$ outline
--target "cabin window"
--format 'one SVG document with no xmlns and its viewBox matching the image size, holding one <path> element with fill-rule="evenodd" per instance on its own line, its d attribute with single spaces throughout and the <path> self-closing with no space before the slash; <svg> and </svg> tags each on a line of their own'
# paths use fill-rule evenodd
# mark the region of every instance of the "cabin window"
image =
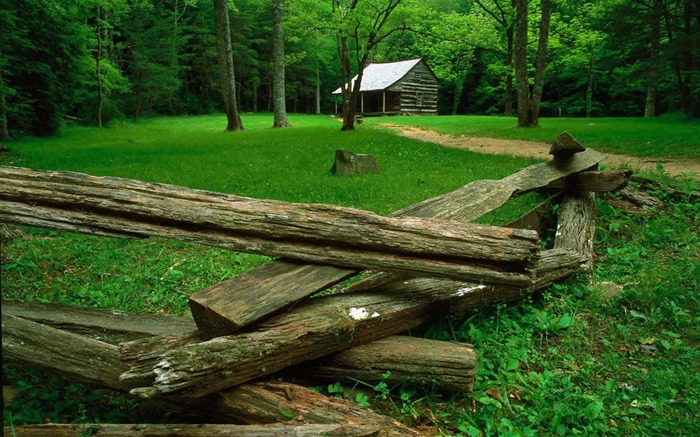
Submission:
<svg viewBox="0 0 700 437">
<path fill-rule="evenodd" d="M 414 72 L 413 76 L 415 80 L 421 80 L 422 78 L 422 77 L 421 73 L 417 72 Z"/>
<path fill-rule="evenodd" d="M 423 92 L 417 92 L 416 95 L 416 102 L 418 107 L 422 107 L 423 105 Z"/>
</svg>

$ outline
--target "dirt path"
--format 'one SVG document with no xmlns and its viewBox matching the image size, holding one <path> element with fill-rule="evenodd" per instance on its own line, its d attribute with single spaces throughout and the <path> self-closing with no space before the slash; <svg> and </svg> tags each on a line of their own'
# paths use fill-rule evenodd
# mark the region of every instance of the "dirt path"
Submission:
<svg viewBox="0 0 700 437">
<path fill-rule="evenodd" d="M 384 124 L 384 126 L 397 130 L 404 136 L 419 140 L 482 153 L 532 157 L 544 159 L 550 159 L 549 150 L 551 144 L 531 141 L 470 137 L 464 136 L 456 137 L 410 126 Z M 607 153 L 608 157 L 602 162 L 612 168 L 624 167 L 632 169 L 636 172 L 647 172 L 656 170 L 658 162 L 662 164 L 666 173 L 673 175 L 686 175 L 696 179 L 700 179 L 700 161 L 687 159 L 683 160 L 666 158 L 640 157 Z"/>
</svg>

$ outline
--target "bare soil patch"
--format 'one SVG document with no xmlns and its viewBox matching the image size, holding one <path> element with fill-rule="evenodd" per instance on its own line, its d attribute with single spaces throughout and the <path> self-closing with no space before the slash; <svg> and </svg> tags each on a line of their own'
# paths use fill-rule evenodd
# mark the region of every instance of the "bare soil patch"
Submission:
<svg viewBox="0 0 700 437">
<path fill-rule="evenodd" d="M 411 126 L 404 126 L 389 124 L 384 124 L 384 126 L 397 130 L 404 136 L 422 141 L 436 143 L 448 147 L 459 148 L 481 153 L 494 154 L 500 154 L 529 157 L 544 159 L 550 159 L 549 151 L 551 144 L 542 142 L 502 139 L 461 136 L 457 137 Z M 679 159 L 652 157 L 641 157 L 626 155 L 605 153 L 609 156 L 602 162 L 611 168 L 629 168 L 638 173 L 655 171 L 659 162 L 663 167 L 665 172 L 674 176 L 684 175 L 700 180 L 700 161 L 688 159 Z"/>
</svg>

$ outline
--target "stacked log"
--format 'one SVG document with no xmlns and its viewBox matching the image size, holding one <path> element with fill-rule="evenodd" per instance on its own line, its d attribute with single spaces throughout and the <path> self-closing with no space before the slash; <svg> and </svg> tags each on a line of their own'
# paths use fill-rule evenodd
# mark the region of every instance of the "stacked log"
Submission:
<svg viewBox="0 0 700 437">
<path fill-rule="evenodd" d="M 220 420 L 248 424 L 290 422 L 276 430 L 298 436 L 322 430 L 306 424 L 342 426 L 322 428 L 332 435 L 419 435 L 416 431 L 352 403 L 326 397 L 297 385 L 266 379 L 284 369 L 318 380 L 361 380 L 373 385 L 392 374 L 392 383 L 432 384 L 438 390 L 471 392 L 477 355 L 471 346 L 395 335 L 434 319 L 438 314 L 506 301 L 544 287 L 568 275 L 591 269 L 596 192 L 619 189 L 629 179 L 630 173 L 594 171 L 605 155 L 584 148 L 566 133 L 552 147 L 553 161 L 535 165 L 497 181 L 475 181 L 455 191 L 413 205 L 386 217 L 347 208 L 259 200 L 117 178 L 99 178 L 75 173 L 49 172 L 0 167 L 0 220 L 99 235 L 139 238 L 158 236 L 283 257 L 193 295 L 190 302 L 194 320 L 131 315 L 93 310 L 3 302 L 3 350 L 8 361 L 34 364 L 90 382 L 214 415 Z M 508 229 L 466 224 L 504 204 L 509 198 L 541 188 L 563 190 L 554 249 L 539 251 L 539 239 L 536 230 L 546 205 L 533 209 Z M 363 267 L 381 271 L 330 296 L 306 298 L 357 274 Z M 122 435 L 128 428 L 101 427 L 97 435 Z M 26 428 L 27 435 L 44 435 L 48 428 Z M 147 435 L 169 432 L 167 427 L 146 428 Z M 206 431 L 183 425 L 183 431 L 197 436 Z M 263 435 L 271 429 L 249 428 L 251 435 Z M 249 431 L 229 428 L 239 435 Z M 56 427 L 57 434 L 69 428 Z"/>
</svg>

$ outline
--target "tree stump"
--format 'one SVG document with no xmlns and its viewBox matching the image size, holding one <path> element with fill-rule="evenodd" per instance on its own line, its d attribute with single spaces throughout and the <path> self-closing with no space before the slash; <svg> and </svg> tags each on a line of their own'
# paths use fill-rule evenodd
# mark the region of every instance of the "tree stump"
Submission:
<svg viewBox="0 0 700 437">
<path fill-rule="evenodd" d="M 330 171 L 331 173 L 335 174 L 348 176 L 355 175 L 373 173 L 379 173 L 379 167 L 376 158 L 371 155 L 365 154 L 357 154 L 347 150 L 340 149 L 336 151 L 335 161 Z"/>
</svg>

